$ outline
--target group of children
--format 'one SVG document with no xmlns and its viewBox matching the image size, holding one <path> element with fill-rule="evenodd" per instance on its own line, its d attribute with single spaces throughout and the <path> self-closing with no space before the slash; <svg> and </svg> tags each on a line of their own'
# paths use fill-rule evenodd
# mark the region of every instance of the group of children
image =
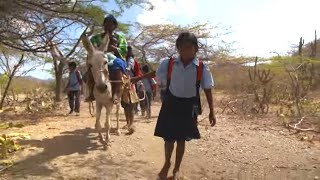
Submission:
<svg viewBox="0 0 320 180">
<path fill-rule="evenodd" d="M 78 70 L 76 62 L 69 62 L 68 64 L 69 72 L 69 76 L 67 84 L 65 88 L 65 91 L 68 97 L 69 106 L 70 110 L 68 114 L 71 115 L 75 113 L 76 116 L 79 116 L 80 112 L 80 95 L 82 94 L 83 82 L 82 76 L 79 70 Z M 146 118 L 150 118 L 151 116 L 151 105 L 155 91 L 156 86 L 156 82 L 154 78 L 147 78 L 141 80 L 143 89 L 146 95 L 145 100 L 143 100 L 140 104 L 141 114 L 142 116 L 146 116 Z M 144 65 L 141 69 L 142 75 L 150 72 L 149 66 L 148 65 Z M 127 65 L 127 69 L 129 74 L 133 73 L 130 70 L 130 65 Z M 134 74 L 131 75 L 134 76 Z"/>
<path fill-rule="evenodd" d="M 209 122 L 211 126 L 215 126 L 216 120 L 213 103 L 212 90 L 214 83 L 209 67 L 196 57 L 198 50 L 198 42 L 197 38 L 193 33 L 187 32 L 180 33 L 176 41 L 176 46 L 179 56 L 168 59 L 161 62 L 159 67 L 156 72 L 150 70 L 148 66 L 143 66 L 141 78 L 146 92 L 147 97 L 151 102 L 153 90 L 155 83 L 150 81 L 147 77 L 155 75 L 155 77 L 162 87 L 161 95 L 162 99 L 162 103 L 155 129 L 154 135 L 163 138 L 164 142 L 164 163 L 162 168 L 158 174 L 158 179 L 163 180 L 167 179 L 168 174 L 171 164 L 171 156 L 176 142 L 176 154 L 175 165 L 173 169 L 173 179 L 179 179 L 180 166 L 185 152 L 185 142 L 194 139 L 200 139 L 200 133 L 197 126 L 197 116 L 202 113 L 199 91 L 201 87 L 204 91 L 208 103 L 209 111 Z M 74 62 L 69 64 L 70 72 L 70 76 L 68 85 L 69 89 L 69 99 L 71 111 L 79 112 L 79 86 L 82 81 L 77 81 L 79 75 L 76 74 Z M 74 106 L 71 102 L 74 98 L 77 101 Z"/>
</svg>

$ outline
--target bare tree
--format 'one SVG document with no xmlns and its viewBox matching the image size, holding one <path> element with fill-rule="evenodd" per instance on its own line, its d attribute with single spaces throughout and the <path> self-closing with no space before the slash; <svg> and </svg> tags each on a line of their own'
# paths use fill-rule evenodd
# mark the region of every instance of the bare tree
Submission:
<svg viewBox="0 0 320 180">
<path fill-rule="evenodd" d="M 204 54 L 208 53 L 208 49 L 210 46 L 206 44 L 204 40 L 210 38 L 215 38 L 210 34 L 213 28 L 210 24 L 204 23 L 206 24 L 197 24 L 185 26 L 181 26 L 170 24 L 148 25 L 144 25 L 136 23 L 134 27 L 134 32 L 139 32 L 136 34 L 132 34 L 129 39 L 129 43 L 138 50 L 139 56 L 141 56 L 141 61 L 147 64 L 147 59 L 150 58 L 157 60 L 170 56 L 174 55 L 176 51 L 175 50 L 175 43 L 177 36 L 180 32 L 187 31 L 191 32 L 197 35 L 200 41 L 200 54 L 204 55 Z"/>
<path fill-rule="evenodd" d="M 87 25 L 91 24 L 98 25 L 103 21 L 103 17 L 106 12 L 102 7 L 102 3 L 108 3 L 104 0 L 2 0 L 0 3 L 0 44 L 2 44 L 26 52 L 46 52 L 50 51 L 50 47 L 49 43 L 58 35 L 69 27 L 75 25 Z M 149 6 L 149 9 L 152 9 L 152 5 L 146 0 L 117 0 L 115 1 L 121 10 L 113 10 L 112 13 L 118 15 L 126 8 L 136 5 L 143 7 Z M 44 42 L 42 37 L 49 37 Z"/>
<path fill-rule="evenodd" d="M 28 73 L 36 69 L 39 65 L 38 63 L 35 63 L 35 65 L 30 67 L 31 68 L 23 68 L 27 60 L 26 57 L 31 58 L 27 53 L 27 55 L 24 53 L 15 51 L 13 52 L 9 49 L 6 50 L 2 50 L 0 56 L 0 72 L 3 72 L 3 76 L 7 76 L 8 78 L 6 82 L 5 81 L 5 86 L 4 91 L 1 97 L 0 104 L 0 109 L 2 109 L 4 105 L 5 98 L 6 98 L 10 87 L 14 79 L 17 75 L 20 76 L 26 75 Z"/>
</svg>

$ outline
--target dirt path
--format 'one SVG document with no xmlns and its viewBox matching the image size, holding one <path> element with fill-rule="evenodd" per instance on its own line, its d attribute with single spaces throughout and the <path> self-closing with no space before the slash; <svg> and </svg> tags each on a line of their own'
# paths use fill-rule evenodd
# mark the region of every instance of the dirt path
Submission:
<svg viewBox="0 0 320 180">
<path fill-rule="evenodd" d="M 137 130 L 133 135 L 127 136 L 124 129 L 121 136 L 112 135 L 112 146 L 105 152 L 98 141 L 94 128 L 94 119 L 89 116 L 87 108 L 83 106 L 81 116 L 44 118 L 40 123 L 19 129 L 14 129 L 10 131 L 29 133 L 31 136 L 31 140 L 22 141 L 24 149 L 18 152 L 14 156 L 15 165 L 2 173 L 0 179 L 92 179 L 125 180 L 143 179 L 150 180 L 154 179 L 163 162 L 163 144 L 162 140 L 153 136 L 156 118 L 155 115 L 149 122 L 138 117 L 136 125 Z M 296 136 L 290 135 L 288 131 L 262 123 L 258 124 L 224 115 L 217 115 L 218 120 L 217 127 L 209 128 L 205 126 L 206 122 L 202 122 L 200 128 L 203 139 L 187 143 L 187 149 L 182 167 L 182 173 L 189 179 L 195 180 L 206 179 L 237 179 L 241 180 L 260 179 L 277 179 L 282 180 L 291 179 L 304 180 L 320 178 L 320 149 L 318 144 L 298 140 Z M 160 104 L 155 104 L 153 108 L 153 115 L 158 114 Z M 124 117 L 122 116 L 121 126 L 125 125 Z"/>
</svg>

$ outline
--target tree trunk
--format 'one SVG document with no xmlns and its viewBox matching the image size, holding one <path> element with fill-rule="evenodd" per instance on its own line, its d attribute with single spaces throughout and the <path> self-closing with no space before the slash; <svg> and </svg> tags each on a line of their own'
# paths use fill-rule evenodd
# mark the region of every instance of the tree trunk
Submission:
<svg viewBox="0 0 320 180">
<path fill-rule="evenodd" d="M 54 65 L 58 67 L 54 69 L 56 70 L 55 74 L 56 79 L 55 96 L 55 100 L 56 102 L 60 102 L 61 101 L 62 87 L 63 89 L 62 84 L 63 86 L 62 79 L 63 73 L 64 63 L 62 62 L 58 63 L 60 64 L 56 64 Z"/>
<path fill-rule="evenodd" d="M 16 73 L 18 68 L 22 65 L 20 64 L 23 64 L 24 60 L 24 54 L 22 54 L 20 59 L 17 64 L 17 65 L 14 66 L 12 72 L 10 74 L 9 79 L 6 85 L 5 89 L 3 93 L 3 97 L 2 95 L 0 105 L 0 110 L 4 109 L 3 108 L 4 101 L 7 95 L 9 88 Z"/>
<path fill-rule="evenodd" d="M 2 110 L 5 98 L 6 98 L 7 94 L 13 78 L 13 74 L 11 74 L 7 83 L 5 89 L 3 93 L 3 97 L 2 95 L 0 105 L 0 110 Z"/>
</svg>

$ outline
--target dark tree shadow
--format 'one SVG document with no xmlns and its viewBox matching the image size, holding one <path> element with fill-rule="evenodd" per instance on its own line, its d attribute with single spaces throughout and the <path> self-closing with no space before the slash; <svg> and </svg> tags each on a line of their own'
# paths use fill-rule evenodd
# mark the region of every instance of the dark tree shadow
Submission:
<svg viewBox="0 0 320 180">
<path fill-rule="evenodd" d="M 110 174 L 110 179 L 112 177 L 116 178 L 120 175 L 114 172 L 115 169 L 124 168 L 124 173 L 138 173 L 139 176 L 145 177 L 145 173 L 151 175 L 151 171 L 144 170 L 145 167 L 148 167 L 147 162 L 141 161 L 127 161 L 123 160 L 119 162 L 114 161 L 105 155 L 94 157 L 94 160 L 84 160 L 83 156 L 90 153 L 92 151 L 96 151 L 98 150 L 106 153 L 101 143 L 99 143 L 96 131 L 90 127 L 73 131 L 68 131 L 60 133 L 60 135 L 54 137 L 41 140 L 23 140 L 19 142 L 22 145 L 26 145 L 38 148 L 43 148 L 42 152 L 28 157 L 16 163 L 17 164 L 6 171 L 9 174 L 14 177 L 14 179 L 18 178 L 37 177 L 48 177 L 57 176 L 57 172 L 61 171 L 58 167 L 52 166 L 54 167 L 46 165 L 58 157 L 79 154 L 72 158 L 67 158 L 73 169 L 79 169 L 80 172 L 83 167 L 91 169 L 94 171 L 102 171 Z M 136 172 L 137 169 L 141 169 L 142 171 Z"/>
<path fill-rule="evenodd" d="M 22 123 L 25 125 L 37 124 L 38 123 L 44 118 L 57 117 L 65 117 L 65 114 L 53 112 L 49 112 L 33 113 L 24 112 L 18 113 L 9 112 L 7 113 L 1 113 L 0 116 L 1 122 L 7 122 Z"/>
</svg>

